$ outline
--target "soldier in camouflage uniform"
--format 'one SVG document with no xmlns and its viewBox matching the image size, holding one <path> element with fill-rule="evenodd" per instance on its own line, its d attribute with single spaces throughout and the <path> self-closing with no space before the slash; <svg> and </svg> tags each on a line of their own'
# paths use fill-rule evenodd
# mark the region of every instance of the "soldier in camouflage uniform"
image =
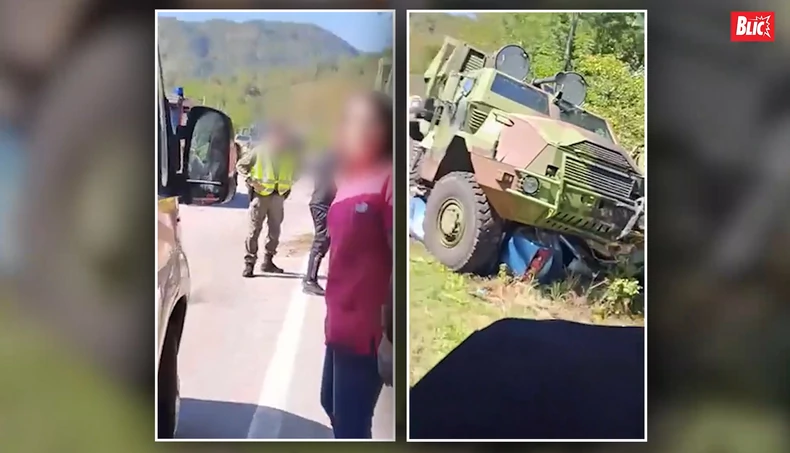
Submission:
<svg viewBox="0 0 790 453">
<path fill-rule="evenodd" d="M 284 214 L 284 200 L 289 196 L 294 179 L 298 153 L 295 147 L 295 142 L 284 127 L 278 126 L 271 129 L 262 143 L 242 156 L 237 164 L 238 173 L 244 177 L 250 195 L 249 214 L 249 232 L 245 242 L 246 253 L 244 258 L 245 264 L 243 277 L 252 277 L 254 266 L 257 260 L 258 244 L 264 221 L 267 223 L 267 238 L 264 248 L 266 253 L 260 270 L 269 273 L 283 273 L 283 269 L 279 268 L 273 261 L 279 242 Z"/>
</svg>

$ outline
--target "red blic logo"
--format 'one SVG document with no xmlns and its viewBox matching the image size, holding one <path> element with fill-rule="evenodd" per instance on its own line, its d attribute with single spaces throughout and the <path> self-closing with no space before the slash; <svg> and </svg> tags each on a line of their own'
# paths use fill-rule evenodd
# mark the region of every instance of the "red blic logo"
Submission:
<svg viewBox="0 0 790 453">
<path fill-rule="evenodd" d="M 731 41 L 738 42 L 774 42 L 774 12 L 731 12 Z"/>
</svg>

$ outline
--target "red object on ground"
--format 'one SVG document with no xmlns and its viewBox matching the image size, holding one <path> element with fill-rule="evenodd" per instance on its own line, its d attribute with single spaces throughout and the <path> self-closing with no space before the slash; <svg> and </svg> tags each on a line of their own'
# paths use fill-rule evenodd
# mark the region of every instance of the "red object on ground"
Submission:
<svg viewBox="0 0 790 453">
<path fill-rule="evenodd" d="M 524 279 L 532 279 L 539 274 L 548 261 L 552 254 L 552 250 L 541 248 L 536 254 L 528 266 L 526 271 L 524 275 Z"/>
</svg>

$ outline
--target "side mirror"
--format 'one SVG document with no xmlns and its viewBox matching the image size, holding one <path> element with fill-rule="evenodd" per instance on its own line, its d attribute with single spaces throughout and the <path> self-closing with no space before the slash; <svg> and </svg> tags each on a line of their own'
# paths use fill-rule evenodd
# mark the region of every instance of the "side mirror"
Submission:
<svg viewBox="0 0 790 453">
<path fill-rule="evenodd" d="M 185 170 L 186 177 L 182 202 L 189 204 L 210 205 L 229 201 L 235 193 L 236 186 L 235 169 L 236 156 L 232 121 L 227 115 L 218 110 L 202 106 L 196 106 L 189 111 L 186 124 L 180 131 L 179 135 L 183 140 L 182 166 Z"/>
</svg>

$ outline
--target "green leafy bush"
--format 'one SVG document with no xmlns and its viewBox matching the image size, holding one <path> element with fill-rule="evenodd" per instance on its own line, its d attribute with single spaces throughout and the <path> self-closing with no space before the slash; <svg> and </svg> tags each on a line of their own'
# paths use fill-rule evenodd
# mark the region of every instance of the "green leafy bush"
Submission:
<svg viewBox="0 0 790 453">
<path fill-rule="evenodd" d="M 232 75 L 188 80 L 167 80 L 168 84 L 183 86 L 186 95 L 197 103 L 220 109 L 230 116 L 236 129 L 247 127 L 254 122 L 277 120 L 289 122 L 297 129 L 305 132 L 305 140 L 310 148 L 320 148 L 328 145 L 333 127 L 346 97 L 351 93 L 365 87 L 373 88 L 378 66 L 378 58 L 392 54 L 388 50 L 378 54 L 365 54 L 355 58 L 345 58 L 329 63 L 323 62 L 296 68 L 276 68 L 261 72 L 240 71 Z"/>
<path fill-rule="evenodd" d="M 639 310 L 635 308 L 634 302 L 636 298 L 640 293 L 642 289 L 637 280 L 632 278 L 612 278 L 606 280 L 605 287 L 601 303 L 605 315 L 628 316 L 638 314 Z"/>
<path fill-rule="evenodd" d="M 584 76 L 589 86 L 585 107 L 608 120 L 618 136 L 618 140 L 623 147 L 629 150 L 644 143 L 645 139 L 645 92 L 644 77 L 642 73 L 633 71 L 629 66 L 612 55 L 588 55 L 580 58 L 575 69 Z"/>
</svg>

